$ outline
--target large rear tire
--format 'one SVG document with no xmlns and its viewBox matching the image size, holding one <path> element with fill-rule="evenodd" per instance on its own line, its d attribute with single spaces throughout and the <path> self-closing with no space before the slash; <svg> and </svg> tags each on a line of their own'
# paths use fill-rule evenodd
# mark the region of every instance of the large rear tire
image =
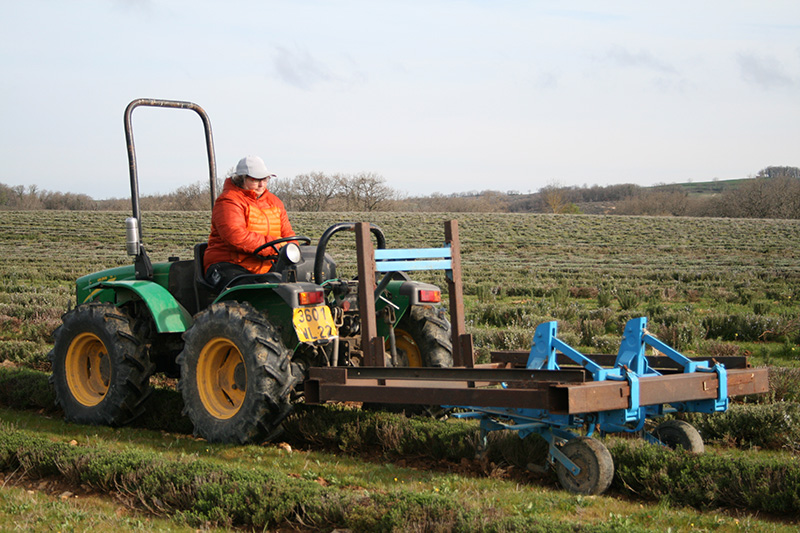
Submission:
<svg viewBox="0 0 800 533">
<path fill-rule="evenodd" d="M 395 329 L 395 338 L 397 355 L 396 366 L 403 367 L 438 367 L 449 368 L 453 366 L 451 335 L 451 327 L 449 321 L 441 315 L 435 307 L 418 305 L 411 307 L 401 319 Z M 392 412 L 402 412 L 407 415 L 441 417 L 445 414 L 441 406 L 406 404 L 365 403 L 361 408 L 369 410 L 382 410 Z M 387 341 L 385 350 L 389 351 L 389 342 Z"/>
<path fill-rule="evenodd" d="M 248 303 L 222 302 L 213 305 L 196 316 L 193 326 L 184 335 L 184 348 L 178 358 L 181 369 L 180 388 L 185 405 L 184 412 L 193 422 L 195 434 L 212 442 L 226 442 L 243 443 L 264 441 L 271 437 L 291 410 L 291 352 L 285 347 L 274 327 Z"/>
<path fill-rule="evenodd" d="M 407 313 L 402 317 L 395 329 L 395 335 L 399 366 L 418 367 L 453 367 L 451 334 L 451 329 L 449 321 L 438 313 L 437 309 L 429 306 L 417 305 L 411 307 Z"/>
<path fill-rule="evenodd" d="M 149 379 L 156 367 L 149 359 L 147 348 L 143 338 L 135 333 L 134 320 L 126 312 L 109 303 L 91 302 L 80 305 L 62 316 L 62 324 L 54 331 L 54 349 L 49 353 L 52 369 L 50 381 L 54 388 L 57 402 L 63 410 L 67 421 L 85 424 L 118 426 L 128 423 L 144 411 L 143 404 L 150 392 Z"/>
</svg>

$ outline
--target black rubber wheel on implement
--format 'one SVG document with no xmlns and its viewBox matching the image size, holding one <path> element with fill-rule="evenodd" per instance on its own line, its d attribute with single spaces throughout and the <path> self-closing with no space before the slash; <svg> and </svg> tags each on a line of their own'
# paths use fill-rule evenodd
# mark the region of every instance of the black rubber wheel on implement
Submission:
<svg viewBox="0 0 800 533">
<path fill-rule="evenodd" d="M 598 495 L 606 491 L 612 482 L 614 470 L 613 458 L 607 448 L 599 441 L 590 437 L 577 437 L 565 443 L 561 450 L 581 470 L 576 477 L 560 462 L 556 462 L 556 472 L 562 487 L 573 493 Z"/>
<path fill-rule="evenodd" d="M 701 436 L 695 427 L 685 421 L 672 419 L 662 423 L 653 431 L 653 435 L 666 446 L 672 449 L 682 448 L 691 453 L 700 454 L 704 453 L 704 443 Z"/>
<path fill-rule="evenodd" d="M 450 322 L 435 308 L 429 306 L 417 305 L 411 307 L 401 319 L 395 329 L 395 335 L 399 366 L 420 367 L 452 367 L 453 363 Z"/>
<path fill-rule="evenodd" d="M 194 424 L 194 434 L 213 442 L 247 443 L 264 441 L 274 435 L 283 419 L 290 413 L 291 353 L 284 345 L 275 329 L 264 316 L 247 303 L 222 302 L 213 305 L 196 316 L 193 326 L 184 333 L 184 348 L 178 358 L 181 369 L 180 389 L 185 403 L 184 411 Z"/>
<path fill-rule="evenodd" d="M 63 410 L 67 421 L 85 424 L 119 426 L 127 423 L 142 414 L 144 402 L 151 392 L 149 380 L 156 366 L 150 361 L 145 340 L 135 333 L 134 320 L 123 310 L 109 303 L 92 302 L 80 305 L 62 316 L 62 324 L 54 331 L 54 347 L 49 356 L 52 367 L 50 381 L 54 388 L 57 402 Z"/>
</svg>

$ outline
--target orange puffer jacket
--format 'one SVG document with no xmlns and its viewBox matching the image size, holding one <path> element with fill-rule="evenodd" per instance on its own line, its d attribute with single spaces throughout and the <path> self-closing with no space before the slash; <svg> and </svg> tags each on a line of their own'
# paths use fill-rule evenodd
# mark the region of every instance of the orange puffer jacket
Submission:
<svg viewBox="0 0 800 533">
<path fill-rule="evenodd" d="M 284 205 L 278 197 L 267 191 L 257 198 L 255 191 L 247 190 L 236 186 L 229 177 L 224 184 L 222 194 L 217 198 L 212 213 L 212 223 L 208 247 L 204 256 L 204 271 L 213 264 L 223 262 L 238 264 L 255 273 L 266 273 L 272 265 L 272 261 L 262 260 L 252 255 L 253 251 L 267 242 L 280 238 L 294 235 Z M 275 253 L 271 247 L 259 253 L 265 255 L 271 255 Z"/>
</svg>

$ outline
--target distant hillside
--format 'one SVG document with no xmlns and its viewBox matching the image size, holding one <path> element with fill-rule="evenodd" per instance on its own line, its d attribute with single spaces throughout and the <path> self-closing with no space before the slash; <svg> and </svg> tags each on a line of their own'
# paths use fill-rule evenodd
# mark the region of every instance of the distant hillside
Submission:
<svg viewBox="0 0 800 533">
<path fill-rule="evenodd" d="M 290 212 L 324 211 L 339 212 L 367 211 L 434 212 L 485 212 L 584 214 L 800 219 L 800 167 L 767 167 L 751 178 L 657 185 L 646 187 L 634 184 L 595 185 L 582 187 L 562 186 L 555 182 L 534 193 L 523 194 L 513 191 L 504 192 L 491 190 L 413 197 L 408 197 L 389 187 L 382 176 L 370 173 L 354 175 L 329 175 L 317 172 L 271 183 L 270 189 L 280 197 Z M 39 190 L 35 185 L 10 187 L 0 183 L 0 210 L 127 210 L 130 204 L 128 198 L 96 201 L 85 195 L 58 193 Z M 145 211 L 208 210 L 209 186 L 202 182 L 182 187 L 167 195 L 141 197 L 141 208 Z"/>
<path fill-rule="evenodd" d="M 756 178 L 740 178 L 742 179 L 721 180 L 717 180 L 701 182 L 691 182 L 665 185 L 661 184 L 650 187 L 648 189 L 657 190 L 674 190 L 677 186 L 682 191 L 687 193 L 691 196 L 704 196 L 720 194 L 726 191 L 738 189 Z"/>
</svg>

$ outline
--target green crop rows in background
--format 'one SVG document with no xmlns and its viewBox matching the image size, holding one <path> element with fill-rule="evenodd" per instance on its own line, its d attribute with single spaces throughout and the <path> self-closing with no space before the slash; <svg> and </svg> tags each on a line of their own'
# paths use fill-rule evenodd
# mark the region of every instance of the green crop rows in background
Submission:
<svg viewBox="0 0 800 533">
<path fill-rule="evenodd" d="M 682 351 L 725 355 L 747 353 L 766 363 L 796 364 L 800 325 L 796 301 L 800 296 L 800 221 L 518 214 L 295 213 L 290 214 L 295 231 L 316 241 L 327 226 L 339 221 L 367 221 L 379 225 L 385 232 L 389 248 L 440 246 L 444 241 L 443 222 L 451 217 L 459 220 L 468 326 L 481 359 L 492 349 L 527 349 L 534 326 L 543 321 L 559 320 L 559 336 L 571 346 L 615 353 L 623 323 L 632 316 L 648 316 L 652 332 Z M 51 334 L 61 315 L 71 304 L 72 284 L 77 277 L 101 269 L 131 263 L 125 252 L 125 212 L 0 212 L 0 358 L 16 360 L 35 359 L 43 365 Z M 193 245 L 207 239 L 210 222 L 209 212 L 160 212 L 143 214 L 143 239 L 153 261 L 165 261 L 171 256 L 189 259 Z M 336 234 L 329 246 L 343 276 L 354 276 L 355 254 L 352 233 Z M 421 272 L 414 277 L 446 287 L 443 273 Z"/>
</svg>

